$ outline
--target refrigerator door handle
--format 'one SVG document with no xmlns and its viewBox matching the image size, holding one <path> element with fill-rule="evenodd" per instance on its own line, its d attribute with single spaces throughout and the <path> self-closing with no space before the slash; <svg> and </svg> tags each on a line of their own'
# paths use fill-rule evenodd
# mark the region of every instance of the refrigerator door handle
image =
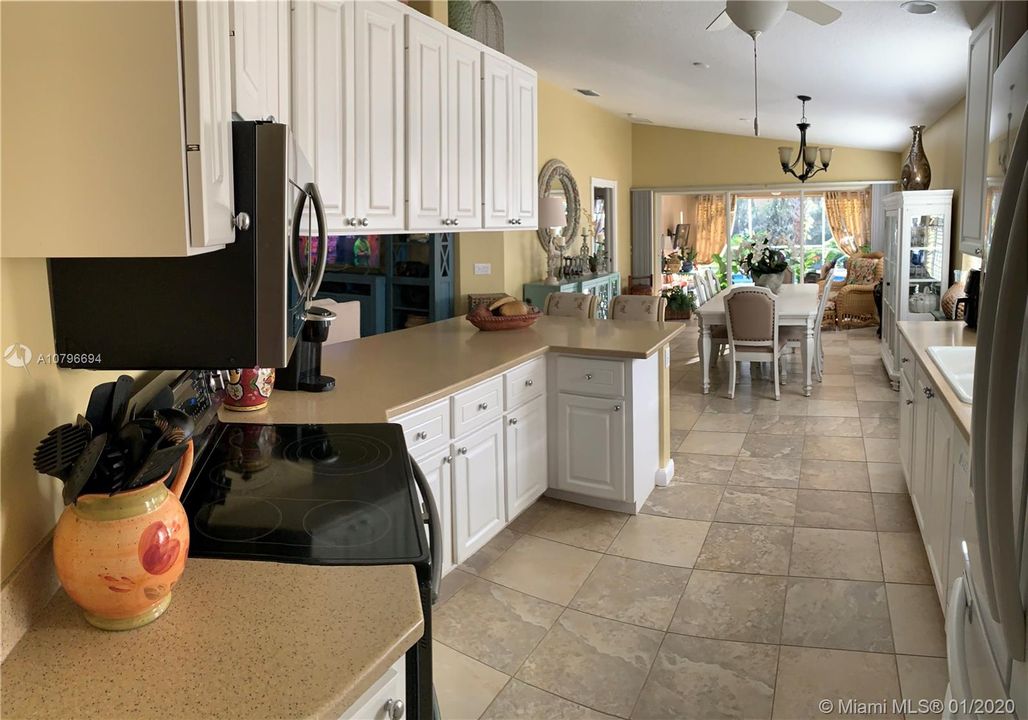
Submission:
<svg viewBox="0 0 1028 720">
<path fill-rule="evenodd" d="M 971 685 L 967 670 L 966 646 L 964 624 L 970 622 L 972 609 L 969 603 L 965 576 L 959 575 L 954 582 L 949 595 L 946 633 L 947 643 L 947 663 L 950 686 L 949 690 L 952 698 L 958 702 L 971 698 Z"/>
</svg>

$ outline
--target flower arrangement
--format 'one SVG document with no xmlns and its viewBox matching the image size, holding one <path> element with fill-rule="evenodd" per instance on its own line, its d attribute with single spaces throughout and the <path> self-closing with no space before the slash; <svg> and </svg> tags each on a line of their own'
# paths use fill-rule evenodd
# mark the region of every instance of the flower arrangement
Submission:
<svg viewBox="0 0 1028 720">
<path fill-rule="evenodd" d="M 740 269 L 751 277 L 781 273 L 788 269 L 788 257 L 781 251 L 771 246 L 769 238 L 765 237 L 762 241 L 748 243 L 748 251 L 742 258 L 740 262 Z"/>
</svg>

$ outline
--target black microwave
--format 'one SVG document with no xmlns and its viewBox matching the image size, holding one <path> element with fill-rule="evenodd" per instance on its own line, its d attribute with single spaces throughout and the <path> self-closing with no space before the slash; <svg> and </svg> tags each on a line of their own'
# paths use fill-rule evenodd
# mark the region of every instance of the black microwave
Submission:
<svg viewBox="0 0 1028 720">
<path fill-rule="evenodd" d="M 213 369 L 286 366 L 303 322 L 304 313 L 323 276 L 328 243 L 324 233 L 324 215 L 317 189 L 310 180 L 310 166 L 290 143 L 287 125 L 271 122 L 235 121 L 232 126 L 235 210 L 250 221 L 237 223 L 234 242 L 222 249 L 193 257 L 159 258 L 50 258 L 48 266 L 55 348 L 62 367 L 101 369 Z M 316 244 L 300 227 L 315 219 L 318 223 Z M 117 231 L 147 232 L 143 229 Z"/>
</svg>

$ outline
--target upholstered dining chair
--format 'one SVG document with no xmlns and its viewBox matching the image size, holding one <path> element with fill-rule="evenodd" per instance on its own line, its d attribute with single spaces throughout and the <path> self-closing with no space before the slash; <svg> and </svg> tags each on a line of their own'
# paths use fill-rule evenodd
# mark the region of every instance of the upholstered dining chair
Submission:
<svg viewBox="0 0 1028 720">
<path fill-rule="evenodd" d="M 611 303 L 609 318 L 615 320 L 663 321 L 667 303 L 667 298 L 659 297 L 636 295 L 617 295 Z"/>
<path fill-rule="evenodd" d="M 725 313 L 727 328 L 730 367 L 729 372 L 729 398 L 734 398 L 736 383 L 736 363 L 741 361 L 762 362 L 772 362 L 773 368 L 775 400 L 780 400 L 780 370 L 779 366 L 780 354 L 785 345 L 785 340 L 780 338 L 777 320 L 776 296 L 767 287 L 749 287 L 734 287 L 725 297 Z"/>
<path fill-rule="evenodd" d="M 554 292 L 547 296 L 544 308 L 544 314 L 551 316 L 570 317 L 582 319 L 592 319 L 596 317 L 597 297 L 589 293 L 574 293 Z"/>
</svg>

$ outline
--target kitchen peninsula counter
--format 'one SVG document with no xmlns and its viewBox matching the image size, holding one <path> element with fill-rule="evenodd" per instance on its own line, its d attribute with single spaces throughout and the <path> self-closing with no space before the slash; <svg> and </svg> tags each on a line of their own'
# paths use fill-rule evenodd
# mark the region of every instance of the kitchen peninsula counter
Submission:
<svg viewBox="0 0 1028 720">
<path fill-rule="evenodd" d="M 1 715 L 5 718 L 123 718 L 171 720 L 178 718 L 337 718 L 423 635 L 423 621 L 414 569 L 410 566 L 338 567 L 190 558 L 167 612 L 155 622 L 130 632 L 108 632 L 91 627 L 65 592 L 59 591 L 4 661 Z"/>
<path fill-rule="evenodd" d="M 323 347 L 322 373 L 336 378 L 336 388 L 326 393 L 274 391 L 266 409 L 253 412 L 221 411 L 221 421 L 239 423 L 338 423 L 381 422 L 430 403 L 548 352 L 621 359 L 646 359 L 686 328 L 681 322 L 663 322 L 592 320 L 543 316 L 530 328 L 508 331 L 482 332 L 460 317 L 405 330 L 350 341 Z"/>
<path fill-rule="evenodd" d="M 899 321 L 897 327 L 913 353 L 918 366 L 923 368 L 939 392 L 939 396 L 966 440 L 970 441 L 970 436 L 972 405 L 961 401 L 938 366 L 928 353 L 926 348 L 934 346 L 976 346 L 976 332 L 961 321 L 924 322 L 916 321 Z"/>
</svg>

